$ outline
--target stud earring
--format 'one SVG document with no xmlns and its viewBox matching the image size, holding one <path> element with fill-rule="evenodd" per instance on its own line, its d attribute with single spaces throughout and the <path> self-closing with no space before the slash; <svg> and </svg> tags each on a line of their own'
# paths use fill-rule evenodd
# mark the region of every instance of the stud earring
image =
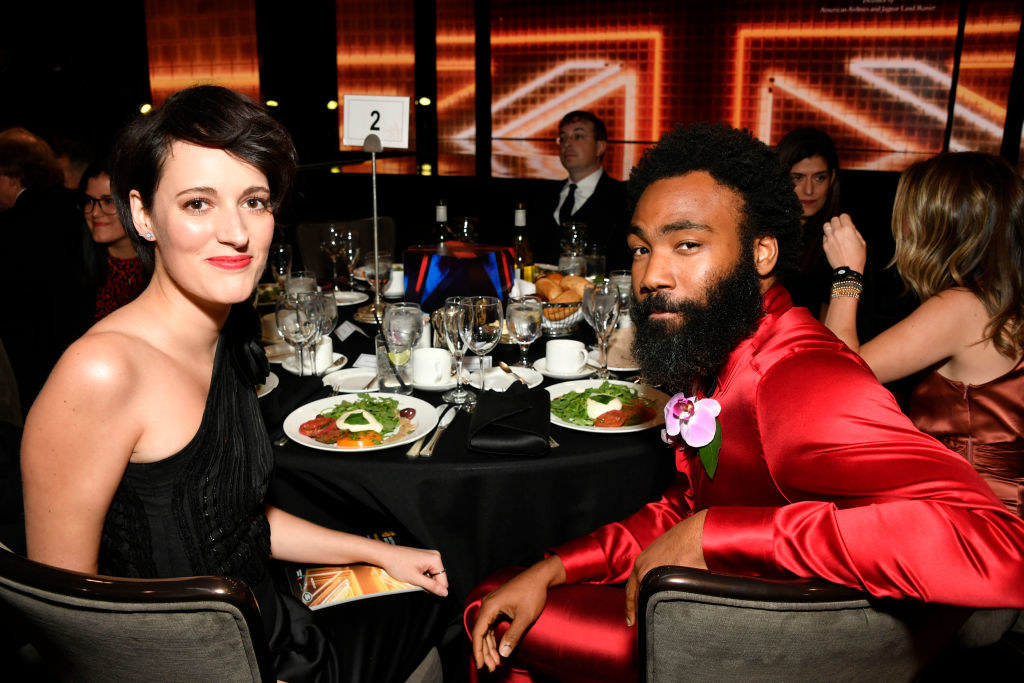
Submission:
<svg viewBox="0 0 1024 683">
<path fill-rule="evenodd" d="M 142 238 L 149 241 L 153 240 L 153 234 L 149 232 L 148 232 L 144 234 L 143 233 Z"/>
</svg>

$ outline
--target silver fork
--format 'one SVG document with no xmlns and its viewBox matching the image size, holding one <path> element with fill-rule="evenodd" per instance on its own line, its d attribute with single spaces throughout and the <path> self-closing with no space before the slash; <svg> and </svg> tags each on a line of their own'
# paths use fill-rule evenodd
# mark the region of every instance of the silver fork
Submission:
<svg viewBox="0 0 1024 683">
<path fill-rule="evenodd" d="M 419 455 L 423 445 L 429 434 L 425 434 L 413 443 L 406 453 L 409 458 L 415 458 Z M 445 412 L 449 407 L 447 403 L 443 403 L 438 406 L 438 412 L 439 418 L 443 416 Z"/>
</svg>

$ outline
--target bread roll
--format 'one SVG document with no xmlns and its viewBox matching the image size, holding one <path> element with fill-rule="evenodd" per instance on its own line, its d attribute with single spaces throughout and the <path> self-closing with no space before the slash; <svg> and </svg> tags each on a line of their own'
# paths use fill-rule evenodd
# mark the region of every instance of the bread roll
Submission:
<svg viewBox="0 0 1024 683">
<path fill-rule="evenodd" d="M 563 279 L 563 275 L 558 272 L 547 273 L 546 277 L 559 284 L 562 279 Z"/>
<path fill-rule="evenodd" d="M 563 277 L 559 285 L 565 290 L 571 289 L 580 297 L 582 297 L 583 291 L 590 284 L 584 277 L 573 275 Z"/>
<path fill-rule="evenodd" d="M 552 306 L 544 306 L 543 313 L 549 320 L 556 321 L 564 320 L 578 311 L 581 298 L 573 290 L 565 289 L 552 300 L 551 303 L 568 304 L 574 303 L 578 305 Z"/>
<path fill-rule="evenodd" d="M 549 278 L 541 278 L 535 282 L 537 292 L 547 300 L 550 301 L 563 292 L 562 288 L 556 282 Z"/>
</svg>

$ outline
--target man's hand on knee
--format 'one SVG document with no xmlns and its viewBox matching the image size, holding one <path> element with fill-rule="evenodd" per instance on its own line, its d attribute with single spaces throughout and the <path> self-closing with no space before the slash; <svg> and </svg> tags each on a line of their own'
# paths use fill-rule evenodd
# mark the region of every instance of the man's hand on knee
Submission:
<svg viewBox="0 0 1024 683">
<path fill-rule="evenodd" d="M 517 645 L 524 632 L 533 624 L 540 615 L 546 602 L 548 588 L 565 582 L 565 570 L 558 556 L 551 556 L 527 569 L 487 596 L 482 600 L 479 613 L 471 633 L 475 665 L 479 669 L 485 666 L 492 672 L 500 665 L 502 657 L 508 657 Z M 498 644 L 495 635 L 495 624 L 502 616 L 509 618 L 512 623 Z"/>
</svg>

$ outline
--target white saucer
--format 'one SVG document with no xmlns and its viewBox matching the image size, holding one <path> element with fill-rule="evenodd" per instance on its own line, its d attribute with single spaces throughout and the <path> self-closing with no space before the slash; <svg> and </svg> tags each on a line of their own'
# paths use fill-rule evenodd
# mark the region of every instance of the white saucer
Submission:
<svg viewBox="0 0 1024 683">
<path fill-rule="evenodd" d="M 413 388 L 417 390 L 431 392 L 438 392 L 450 390 L 455 388 L 456 383 L 453 378 L 450 382 L 435 384 L 422 384 L 414 381 L 412 384 Z M 465 379 L 463 384 L 466 384 Z"/>
<path fill-rule="evenodd" d="M 485 387 L 490 390 L 497 391 L 506 391 L 516 380 L 499 368 L 491 368 L 486 371 L 485 378 Z M 540 385 L 543 381 L 543 375 L 534 369 L 517 366 L 509 366 L 513 373 L 525 380 L 530 389 Z M 470 384 L 475 388 L 480 388 L 480 371 L 475 371 L 470 376 Z"/>
<path fill-rule="evenodd" d="M 367 385 L 376 375 L 375 368 L 353 367 L 329 373 L 323 377 L 323 385 L 332 387 L 338 393 L 349 393 L 372 392 L 377 391 L 376 382 L 367 389 Z"/>
<path fill-rule="evenodd" d="M 582 366 L 577 372 L 569 373 L 556 373 L 548 370 L 546 366 L 546 358 L 543 357 L 534 362 L 535 369 L 543 375 L 550 378 L 567 380 L 584 378 L 594 374 L 596 370 L 586 365 Z"/>
<path fill-rule="evenodd" d="M 279 378 L 274 372 L 269 372 L 265 383 L 257 386 L 257 395 L 259 399 L 268 394 L 279 385 Z"/>
<path fill-rule="evenodd" d="M 369 300 L 369 294 L 364 292 L 352 291 L 335 291 L 335 298 L 338 306 L 346 306 L 359 304 Z"/>
<path fill-rule="evenodd" d="M 291 357 L 282 362 L 281 366 L 285 370 L 296 375 L 300 375 L 297 359 L 294 354 Z M 332 352 L 332 363 L 344 358 L 343 354 L 336 352 Z M 316 371 L 310 368 L 304 368 L 306 376 L 315 375 Z"/>
</svg>

